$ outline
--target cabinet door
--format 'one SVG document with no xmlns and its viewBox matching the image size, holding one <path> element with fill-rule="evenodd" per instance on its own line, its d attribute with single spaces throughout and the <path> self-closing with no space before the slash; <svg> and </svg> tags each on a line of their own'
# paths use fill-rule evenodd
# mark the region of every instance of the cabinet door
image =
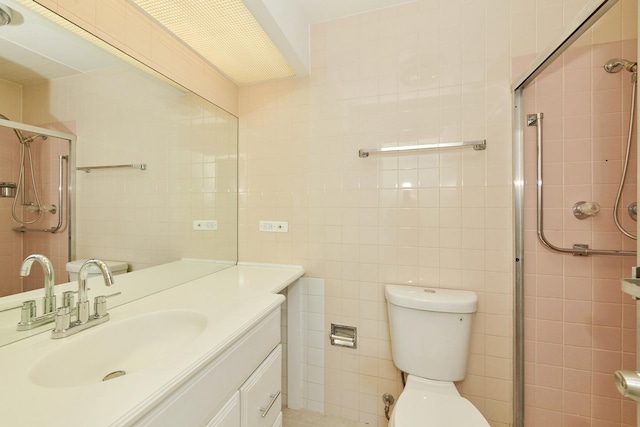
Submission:
<svg viewBox="0 0 640 427">
<path fill-rule="evenodd" d="M 272 427 L 276 421 L 281 412 L 281 366 L 282 362 L 281 349 L 281 345 L 278 345 L 275 349 L 256 370 L 243 385 L 240 389 L 242 423 L 241 427 Z"/>
<path fill-rule="evenodd" d="M 236 392 L 233 396 L 206 426 L 207 427 L 238 427 L 240 424 L 240 401 L 239 392 Z"/>
</svg>

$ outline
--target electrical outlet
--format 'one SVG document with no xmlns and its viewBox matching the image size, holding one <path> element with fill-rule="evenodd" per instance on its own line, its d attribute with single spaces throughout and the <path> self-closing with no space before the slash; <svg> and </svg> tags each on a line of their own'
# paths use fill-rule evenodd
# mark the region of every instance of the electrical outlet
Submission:
<svg viewBox="0 0 640 427">
<path fill-rule="evenodd" d="M 193 230 L 209 230 L 209 231 L 218 229 L 218 224 L 217 220 L 194 220 L 193 223 Z"/>
<path fill-rule="evenodd" d="M 259 230 L 262 232 L 279 232 L 284 233 L 288 232 L 288 222 L 284 221 L 260 221 L 259 226 Z"/>
</svg>

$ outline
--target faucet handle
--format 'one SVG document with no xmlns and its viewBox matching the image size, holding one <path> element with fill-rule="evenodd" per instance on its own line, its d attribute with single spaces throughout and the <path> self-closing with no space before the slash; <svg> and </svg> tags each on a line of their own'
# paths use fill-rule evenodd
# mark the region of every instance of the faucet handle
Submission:
<svg viewBox="0 0 640 427">
<path fill-rule="evenodd" d="M 75 301 L 75 297 L 76 291 L 64 291 L 62 295 L 62 307 L 73 307 Z"/>
<path fill-rule="evenodd" d="M 52 312 L 56 310 L 56 297 L 57 296 L 54 295 L 50 296 L 45 296 L 43 299 L 43 314 L 51 313 Z"/>
<path fill-rule="evenodd" d="M 30 323 L 36 316 L 36 304 L 35 300 L 28 300 L 23 302 L 21 309 L 21 320 L 19 325 L 26 325 Z"/>
<path fill-rule="evenodd" d="M 55 327 L 54 332 L 63 332 L 70 328 L 70 324 L 71 310 L 69 306 L 63 306 L 65 307 L 60 307 L 56 313 L 55 318 Z"/>
<path fill-rule="evenodd" d="M 117 292 L 109 295 L 102 295 L 94 297 L 94 315 L 97 317 L 102 317 L 107 315 L 107 306 L 106 299 L 117 296 L 121 294 L 121 292 Z"/>
</svg>

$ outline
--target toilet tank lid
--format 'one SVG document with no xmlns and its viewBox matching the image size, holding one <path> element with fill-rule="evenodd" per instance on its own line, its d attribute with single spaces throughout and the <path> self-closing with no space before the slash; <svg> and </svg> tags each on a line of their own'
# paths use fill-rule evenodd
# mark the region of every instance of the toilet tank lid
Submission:
<svg viewBox="0 0 640 427">
<path fill-rule="evenodd" d="M 471 291 L 434 288 L 430 288 L 402 285 L 385 285 L 385 295 L 388 302 L 394 305 L 420 310 L 440 312 L 463 313 L 474 313 L 477 309 L 478 298 L 476 293 Z"/>
<path fill-rule="evenodd" d="M 120 261 L 102 260 L 109 268 L 113 273 L 118 272 L 126 271 L 128 268 L 128 263 Z M 82 265 L 87 259 L 80 259 L 78 260 L 71 261 L 66 264 L 66 272 L 78 273 Z M 89 273 L 98 273 L 99 271 L 98 267 L 92 264 L 89 268 Z"/>
</svg>

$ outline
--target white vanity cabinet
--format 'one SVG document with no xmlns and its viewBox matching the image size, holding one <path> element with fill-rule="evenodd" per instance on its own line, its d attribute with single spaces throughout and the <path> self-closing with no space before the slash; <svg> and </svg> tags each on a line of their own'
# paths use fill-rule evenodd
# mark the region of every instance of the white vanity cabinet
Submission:
<svg viewBox="0 0 640 427">
<path fill-rule="evenodd" d="M 281 425 L 281 374 L 282 354 L 280 342 L 280 308 L 276 307 L 267 317 L 254 327 L 218 357 L 206 365 L 190 379 L 167 397 L 133 425 L 138 426 L 162 427 L 189 426 L 226 427 L 271 427 Z M 271 404 L 269 411 L 265 409 Z"/>
<path fill-rule="evenodd" d="M 240 426 L 240 394 L 237 390 L 233 396 L 214 417 L 205 427 L 235 427 Z"/>
<path fill-rule="evenodd" d="M 4 367 L 0 383 L 1 425 L 13 426 L 82 427 L 88 426 L 137 427 L 277 427 L 282 425 L 281 397 L 276 394 L 281 390 L 281 305 L 286 299 L 279 292 L 289 286 L 305 273 L 301 267 L 254 265 L 237 265 L 209 274 L 198 268 L 200 261 L 182 261 L 126 274 L 117 282 L 123 293 L 136 298 L 110 310 L 111 321 L 62 340 L 51 340 L 50 334 L 40 333 L 0 347 L 0 366 Z M 141 297 L 138 289 L 154 290 L 159 280 L 164 283 L 175 282 L 175 286 Z M 73 366 L 74 376 L 59 373 L 69 370 L 51 369 L 62 358 Z M 103 382 L 101 377 L 116 370 L 127 371 L 126 375 Z M 194 273 L 185 280 L 183 273 L 193 264 Z M 73 402 L 73 411 L 61 411 L 69 402 Z M 25 411 L 23 402 L 29 402 L 30 411 Z M 7 327 L 14 330 L 16 320 Z"/>
<path fill-rule="evenodd" d="M 282 425 L 281 401 L 281 384 L 282 346 L 278 345 L 269 356 L 254 372 L 250 377 L 207 425 L 207 427 L 278 427 Z"/>
<path fill-rule="evenodd" d="M 282 352 L 280 344 L 242 386 L 240 390 L 241 427 L 273 427 L 281 412 L 281 384 Z"/>
</svg>

